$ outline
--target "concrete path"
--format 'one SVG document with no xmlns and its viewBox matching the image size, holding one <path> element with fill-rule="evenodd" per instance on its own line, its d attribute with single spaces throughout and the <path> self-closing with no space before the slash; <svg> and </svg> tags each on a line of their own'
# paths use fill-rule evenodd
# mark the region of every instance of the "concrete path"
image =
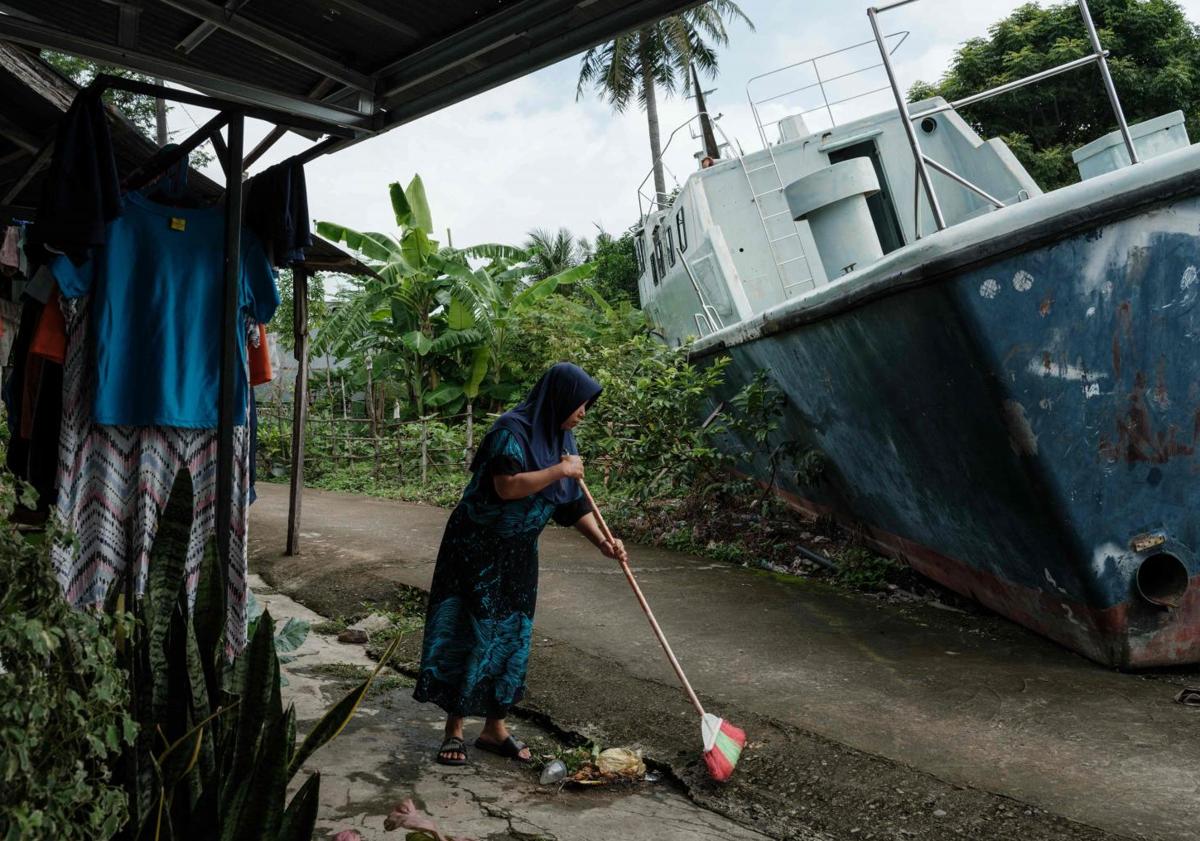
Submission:
<svg viewBox="0 0 1200 841">
<path fill-rule="evenodd" d="M 1153 839 L 1193 839 L 1200 813 L 1200 712 L 1172 703 L 1178 682 L 1196 675 L 1146 678 L 1109 672 L 998 618 L 971 617 L 923 606 L 903 609 L 800 580 L 784 579 L 653 548 L 631 547 L 634 570 L 687 671 L 711 707 L 764 721 L 757 736 L 780 739 L 773 727 L 791 727 L 786 740 L 812 737 L 865 753 L 855 763 L 882 756 L 899 769 L 917 769 L 936 781 L 1017 800 L 1017 819 L 1048 813 L 1120 836 Z M 550 527 L 543 537 L 535 652 L 531 669 L 531 701 L 578 717 L 579 697 L 556 704 L 554 694 L 564 686 L 604 683 L 605 675 L 576 676 L 580 669 L 618 670 L 655 688 L 637 725 L 651 732 L 659 719 L 680 722 L 688 716 L 671 674 L 620 572 L 574 532 Z M 377 595 L 389 581 L 427 588 L 447 512 L 438 508 L 308 490 L 305 495 L 302 558 L 280 558 L 286 524 L 286 487 L 263 485 L 251 515 L 252 563 L 281 589 L 332 605 Z M 977 801 L 962 806 L 983 813 L 963 824 L 969 837 L 1101 837 L 1047 827 L 1021 829 L 1019 835 L 988 834 L 988 821 L 1008 820 L 1007 808 Z M 598 704 L 579 729 L 619 730 L 629 714 L 608 716 Z M 792 800 L 822 797 L 832 781 L 792 780 Z M 549 656 L 556 645 L 573 652 L 567 663 Z M 954 809 L 926 809 L 952 821 Z M 870 780 L 852 782 L 867 798 Z"/>
<path fill-rule="evenodd" d="M 619 841 L 642 837 L 647 826 L 655 827 L 654 838 L 663 841 L 769 841 L 763 836 L 696 806 L 666 783 L 646 783 L 627 790 L 581 790 L 539 786 L 534 771 L 473 750 L 471 766 L 447 769 L 432 761 L 441 738 L 443 721 L 435 708 L 412 701 L 409 686 L 369 695 L 348 727 L 308 762 L 291 788 L 298 788 L 307 772 L 319 770 L 322 778 L 318 828 L 326 838 L 343 829 L 356 829 L 365 841 L 402 838 L 403 832 L 385 832 L 384 821 L 394 804 L 409 798 L 447 834 L 486 841 Z M 312 633 L 282 670 L 288 681 L 282 692 L 284 704 L 295 704 L 300 736 L 347 691 L 320 668 L 335 665 L 375 669 L 360 645 L 341 645 L 332 638 Z M 259 601 L 280 624 L 291 616 L 317 625 L 324 618 L 251 577 Z M 524 725 L 519 736 L 531 745 L 544 748 L 554 744 L 553 736 L 531 725 Z"/>
</svg>

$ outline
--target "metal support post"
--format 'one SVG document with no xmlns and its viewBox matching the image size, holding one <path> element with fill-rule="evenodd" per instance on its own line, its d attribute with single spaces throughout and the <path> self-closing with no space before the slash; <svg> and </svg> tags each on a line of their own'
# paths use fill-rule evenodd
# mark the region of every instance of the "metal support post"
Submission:
<svg viewBox="0 0 1200 841">
<path fill-rule="evenodd" d="M 946 228 L 945 219 L 937 199 L 917 136 L 916 131 L 908 117 L 907 103 L 898 85 L 894 68 L 877 20 L 878 9 L 870 7 L 867 13 L 876 42 L 879 48 L 883 65 L 898 108 L 900 122 L 904 129 L 911 148 L 917 173 L 925 192 L 938 230 Z M 883 7 L 890 8 L 911 0 L 909 0 Z"/>
<path fill-rule="evenodd" d="M 1093 52 L 1096 56 L 1102 80 L 1132 164 L 1137 164 L 1139 160 L 1106 59 L 1105 55 L 1086 0 L 1077 0 L 1081 15 L 1090 40 Z"/>
<path fill-rule="evenodd" d="M 219 413 L 217 450 L 217 484 L 215 521 L 218 563 L 221 572 L 223 585 L 228 581 L 229 568 L 232 561 L 231 550 L 234 450 L 235 388 L 241 363 L 240 343 L 245 341 L 238 313 L 238 306 L 241 269 L 242 187 L 241 173 L 244 138 L 244 116 L 240 111 L 229 114 L 228 133 L 228 171 L 230 175 L 226 185 L 225 205 L 224 281 L 221 320 L 221 335 Z"/>
</svg>

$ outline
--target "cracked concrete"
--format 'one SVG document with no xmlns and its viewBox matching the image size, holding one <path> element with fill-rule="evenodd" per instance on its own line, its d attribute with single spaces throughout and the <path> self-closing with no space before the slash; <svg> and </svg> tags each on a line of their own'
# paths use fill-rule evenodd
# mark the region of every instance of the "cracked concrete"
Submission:
<svg viewBox="0 0 1200 841">
<path fill-rule="evenodd" d="M 648 783 L 618 790 L 587 789 L 581 790 L 539 786 L 534 770 L 470 749 L 471 765 L 461 768 L 440 767 L 432 759 L 441 740 L 443 719 L 439 709 L 413 701 L 406 686 L 368 696 L 354 719 L 336 739 L 317 753 L 293 783 L 293 790 L 303 782 L 305 772 L 321 771 L 320 839 L 346 828 L 357 829 L 365 841 L 403 838 L 403 832 L 385 833 L 383 821 L 394 804 L 410 796 L 446 833 L 486 841 L 620 841 L 651 837 L 658 841 L 767 841 L 765 836 L 692 804 L 668 783 Z M 334 637 L 311 633 L 293 661 L 282 666 L 289 683 L 283 690 L 284 703 L 295 704 L 300 736 L 348 687 L 317 667 L 338 664 L 374 669 L 362 646 L 338 644 Z M 317 624 L 324 618 L 267 586 L 256 576 L 250 576 L 251 588 L 278 623 L 292 616 Z M 534 748 L 545 753 L 557 743 L 549 733 L 529 723 L 516 723 L 513 729 Z"/>
</svg>

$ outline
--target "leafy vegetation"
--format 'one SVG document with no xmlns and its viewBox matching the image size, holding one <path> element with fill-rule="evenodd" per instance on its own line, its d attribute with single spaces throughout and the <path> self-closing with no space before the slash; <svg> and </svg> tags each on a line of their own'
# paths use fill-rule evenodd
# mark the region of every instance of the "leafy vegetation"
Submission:
<svg viewBox="0 0 1200 841">
<path fill-rule="evenodd" d="M 354 283 L 322 325 L 313 349 L 362 364 L 368 418 L 377 425 L 389 399 L 410 416 L 423 417 L 430 411 L 452 414 L 464 410 L 470 413 L 481 396 L 496 407 L 510 400 L 520 391 L 520 377 L 513 378 L 510 346 L 518 317 L 561 286 L 585 279 L 593 272 L 590 264 L 573 266 L 538 280 L 536 267 L 523 249 L 489 243 L 461 249 L 442 247 L 431 235 L 433 223 L 422 180 L 416 175 L 406 189 L 394 182 L 389 189 L 399 235 L 357 231 L 332 222 L 318 222 L 319 233 L 360 253 L 377 275 Z"/>
<path fill-rule="evenodd" d="M 128 632 L 131 620 L 128 615 L 74 611 L 65 601 L 46 552 L 50 540 L 64 539 L 52 532 L 46 540 L 29 540 L 8 522 L 19 494 L 9 473 L 0 476 L 0 602 L 0 791 L 0 838 L 50 838 L 67 840 L 111 837 L 127 818 L 126 797 L 112 767 L 136 736 L 138 727 L 127 712 L 129 693 L 126 676 L 117 663 L 113 639 Z M 34 503 L 25 489 L 25 505 Z"/>
<path fill-rule="evenodd" d="M 130 703 L 140 726 L 136 742 L 126 753 L 123 768 L 131 818 L 118 837 L 133 839 L 311 839 L 319 797 L 320 774 L 314 772 L 288 800 L 287 786 L 316 750 L 336 736 L 350 719 L 393 650 L 384 651 L 378 667 L 327 712 L 298 744 L 294 709 L 281 705 L 279 653 L 298 646 L 308 626 L 289 622 L 278 633 L 268 611 L 254 617 L 249 645 L 232 663 L 225 660 L 225 583 L 211 548 L 201 568 L 194 612 L 188 608 L 184 566 L 193 513 L 193 490 L 187 470 L 178 474 L 152 546 L 145 597 L 131 599 L 128 575 L 114 587 L 118 607 L 129 598 L 136 622 L 117 647 L 134 692 Z"/>
<path fill-rule="evenodd" d="M 1182 108 L 1188 132 L 1195 139 L 1200 131 L 1200 33 L 1175 0 L 1090 0 L 1089 4 L 1104 47 L 1112 52 L 1108 62 L 1128 120 L 1133 123 Z M 1001 136 L 1044 190 L 1079 181 L 1070 152 L 1117 127 L 1096 68 L 1088 66 L 961 109 L 963 115 L 983 137 Z M 911 102 L 936 95 L 952 100 L 1000 85 L 1088 54 L 1092 50 L 1075 1 L 1041 7 L 1029 2 L 989 28 L 987 37 L 975 37 L 961 45 L 944 77 L 935 84 L 918 82 L 908 91 Z"/>
</svg>

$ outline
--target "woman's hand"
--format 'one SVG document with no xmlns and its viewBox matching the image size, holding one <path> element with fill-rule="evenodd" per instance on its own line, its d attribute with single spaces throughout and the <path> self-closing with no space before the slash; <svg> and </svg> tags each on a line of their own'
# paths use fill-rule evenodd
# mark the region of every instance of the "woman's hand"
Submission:
<svg viewBox="0 0 1200 841">
<path fill-rule="evenodd" d="M 584 470 L 581 458 L 577 455 L 563 454 L 560 461 L 559 468 L 564 478 L 579 480 L 584 479 Z"/>
<path fill-rule="evenodd" d="M 628 556 L 622 541 L 614 537 L 612 540 L 603 540 L 598 547 L 604 556 L 624 562 L 628 562 Z"/>
</svg>

